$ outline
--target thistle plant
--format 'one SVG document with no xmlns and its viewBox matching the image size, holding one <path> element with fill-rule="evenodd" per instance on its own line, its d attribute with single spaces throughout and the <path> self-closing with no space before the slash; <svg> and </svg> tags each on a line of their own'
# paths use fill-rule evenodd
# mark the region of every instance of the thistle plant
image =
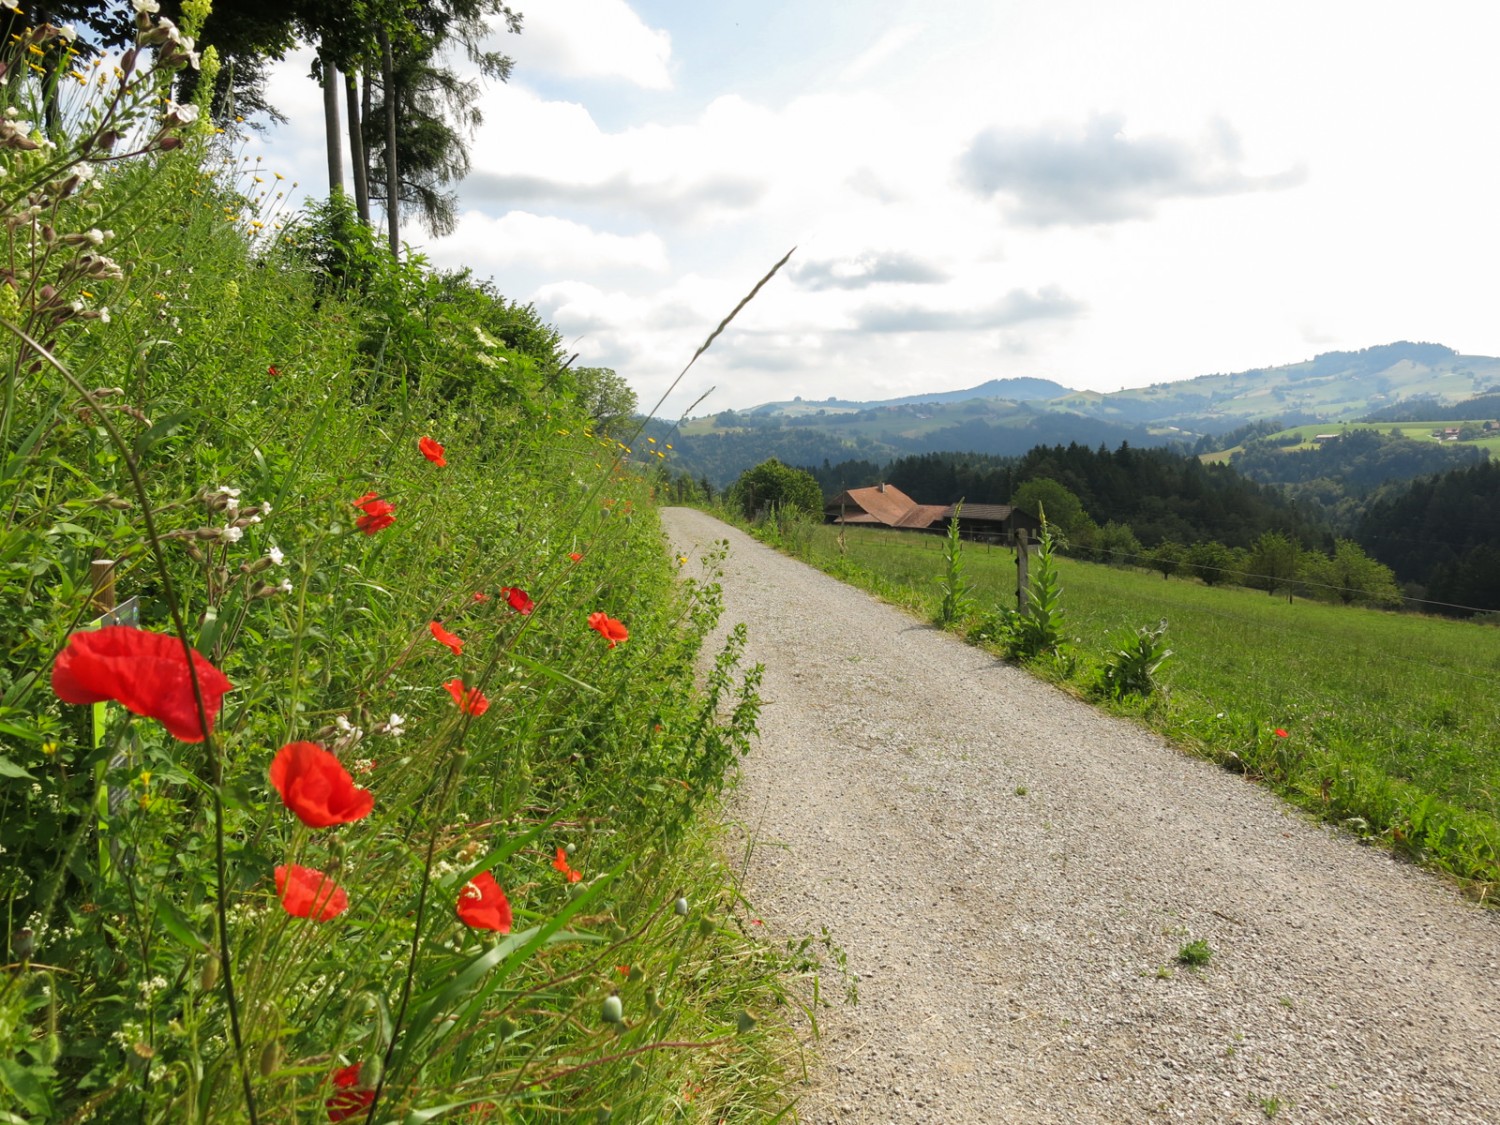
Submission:
<svg viewBox="0 0 1500 1125">
<path fill-rule="evenodd" d="M 1065 638 L 1063 632 L 1064 613 L 1061 606 L 1062 589 L 1055 561 L 1055 543 L 1051 528 L 1044 515 L 1037 551 L 1030 561 L 1025 610 L 1007 616 L 1007 634 L 1004 642 L 1007 656 L 1024 661 L 1033 661 L 1045 656 L 1061 657 Z"/>
<path fill-rule="evenodd" d="M 962 500 L 955 507 L 947 528 L 943 549 L 944 572 L 940 579 L 942 599 L 938 615 L 938 624 L 945 627 L 953 625 L 968 617 L 974 607 L 974 598 L 964 574 L 959 518 L 962 507 Z"/>
<path fill-rule="evenodd" d="M 1116 639 L 1100 671 L 1096 686 L 1100 693 L 1118 701 L 1132 695 L 1148 699 L 1160 688 L 1154 674 L 1173 653 L 1164 643 L 1168 622 L 1163 618 L 1156 627 L 1144 626 L 1125 637 Z"/>
</svg>

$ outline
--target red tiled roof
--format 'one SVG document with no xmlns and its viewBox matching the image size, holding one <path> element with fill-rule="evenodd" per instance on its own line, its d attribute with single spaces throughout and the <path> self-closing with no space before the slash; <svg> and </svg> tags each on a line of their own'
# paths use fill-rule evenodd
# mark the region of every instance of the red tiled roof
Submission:
<svg viewBox="0 0 1500 1125">
<path fill-rule="evenodd" d="M 894 526 L 912 529 L 929 527 L 935 522 L 945 519 L 950 513 L 950 509 L 942 505 L 916 505 L 914 509 L 901 518 Z"/>
<path fill-rule="evenodd" d="M 873 521 L 894 527 L 900 525 L 905 517 L 918 507 L 915 501 L 892 485 L 887 485 L 846 490 L 827 504 L 827 511 L 838 511 L 842 506 L 846 512 L 844 523 L 856 522 L 857 516 L 848 509 L 856 508 L 873 517 Z M 868 519 L 857 522 L 873 522 Z"/>
</svg>

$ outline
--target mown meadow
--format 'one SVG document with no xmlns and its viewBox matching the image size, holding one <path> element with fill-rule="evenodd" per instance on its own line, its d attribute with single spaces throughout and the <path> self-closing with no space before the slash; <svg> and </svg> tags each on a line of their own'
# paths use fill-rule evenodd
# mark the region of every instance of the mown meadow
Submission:
<svg viewBox="0 0 1500 1125">
<path fill-rule="evenodd" d="M 0 1121 L 311 1122 L 766 1120 L 776 1115 L 793 1044 L 775 1014 L 807 954 L 770 946 L 754 928 L 710 815 L 728 769 L 756 731 L 758 668 L 740 667 L 738 632 L 719 653 L 700 651 L 720 612 L 713 560 L 667 557 L 652 501 L 667 451 L 594 428 L 550 327 L 488 286 L 390 257 L 338 202 L 293 215 L 284 178 L 164 93 L 193 48 L 144 11 L 137 46 L 115 64 L 84 66 L 65 34 L 43 27 L 22 49 L 63 64 L 53 123 L 41 88 L 8 82 L 0 127 L 0 325 L 5 342 L 0 431 L 0 886 L 6 953 L 0 960 Z"/>
<path fill-rule="evenodd" d="M 1182 746 L 1271 786 L 1305 810 L 1456 877 L 1472 896 L 1491 902 L 1500 884 L 1500 700 L 1493 688 L 1500 675 L 1500 630 L 1490 625 L 1294 599 L 1086 561 L 1055 555 L 1058 646 L 1025 662 L 1035 671 L 1153 727 Z M 762 521 L 761 536 L 849 582 L 1004 652 L 1005 612 L 1016 606 L 1017 571 L 1013 550 L 964 542 L 958 560 L 961 613 L 954 614 L 952 573 L 942 537 L 863 528 L 837 529 L 794 517 Z M 1127 665 L 1143 629 L 1152 630 L 1167 623 L 1156 649 L 1171 649 L 1144 692 L 1111 693 L 1103 671 Z"/>
</svg>

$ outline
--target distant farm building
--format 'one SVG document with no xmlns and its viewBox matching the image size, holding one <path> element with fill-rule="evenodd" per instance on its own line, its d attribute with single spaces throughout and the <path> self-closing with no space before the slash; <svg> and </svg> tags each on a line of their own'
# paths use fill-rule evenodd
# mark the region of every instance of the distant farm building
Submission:
<svg viewBox="0 0 1500 1125">
<path fill-rule="evenodd" d="M 884 483 L 875 486 L 845 490 L 825 503 L 825 520 L 838 525 L 880 527 L 943 534 L 957 507 L 960 533 L 966 539 L 1007 540 L 1014 529 L 1023 528 L 1034 533 L 1040 530 L 1040 520 L 1012 506 L 995 504 L 929 505 L 919 504 L 893 485 Z"/>
</svg>

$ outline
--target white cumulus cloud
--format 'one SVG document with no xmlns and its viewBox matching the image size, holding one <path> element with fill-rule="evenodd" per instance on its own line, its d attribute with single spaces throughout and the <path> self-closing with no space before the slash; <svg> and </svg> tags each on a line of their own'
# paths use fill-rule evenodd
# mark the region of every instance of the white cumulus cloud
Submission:
<svg viewBox="0 0 1500 1125">
<path fill-rule="evenodd" d="M 434 260 L 471 266 L 482 276 L 490 272 L 525 267 L 532 270 L 576 276 L 623 269 L 659 272 L 668 269 L 667 253 L 662 239 L 654 233 L 623 235 L 599 231 L 571 220 L 513 210 L 497 218 L 476 210 L 464 212 L 455 233 L 434 243 L 429 251 Z"/>
<path fill-rule="evenodd" d="M 568 2 L 525 6 L 523 33 L 517 40 L 506 40 L 505 47 L 525 69 L 544 69 L 569 77 L 619 79 L 647 89 L 667 90 L 673 87 L 670 71 L 671 39 L 669 32 L 649 27 L 625 0 L 572 0 Z"/>
</svg>

